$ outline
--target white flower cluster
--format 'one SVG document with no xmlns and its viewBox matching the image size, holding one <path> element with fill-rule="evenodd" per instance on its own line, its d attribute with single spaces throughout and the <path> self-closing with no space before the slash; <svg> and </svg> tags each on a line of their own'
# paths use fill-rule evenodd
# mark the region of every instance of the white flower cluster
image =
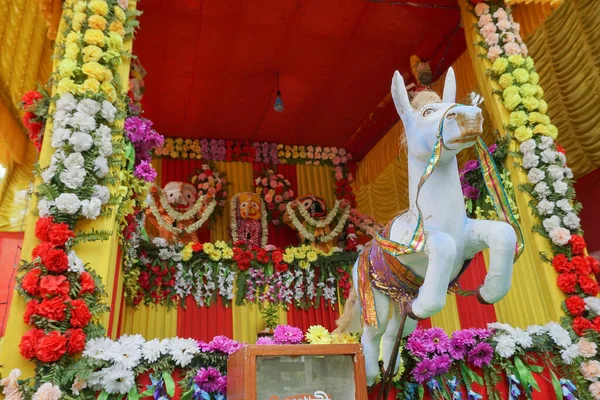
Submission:
<svg viewBox="0 0 600 400">
<path fill-rule="evenodd" d="M 152 243 L 159 249 L 158 257 L 162 260 L 166 261 L 171 260 L 175 262 L 180 262 L 182 259 L 181 250 L 181 246 L 175 246 L 169 245 L 165 239 L 161 237 L 158 237 L 153 239 Z"/>
<path fill-rule="evenodd" d="M 196 270 L 194 274 L 195 291 L 192 293 L 197 304 L 201 307 L 208 305 L 212 298 L 213 298 L 216 287 L 215 282 L 213 278 L 213 272 L 212 268 L 209 264 L 205 271 Z"/>
<path fill-rule="evenodd" d="M 56 111 L 53 118 L 54 122 L 51 143 L 56 150 L 51 158 L 50 165 L 41 172 L 42 179 L 46 185 L 57 177 L 66 188 L 75 191 L 83 187 L 89 175 L 93 174 L 98 178 L 103 178 L 108 174 L 109 168 L 107 158 L 113 154 L 111 129 L 102 122 L 113 123 L 115 118 L 116 109 L 109 101 L 98 102 L 91 99 L 76 100 L 72 94 L 64 93 L 56 103 Z M 38 205 L 40 216 L 47 216 L 51 214 L 51 207 L 55 207 L 59 212 L 71 215 L 81 212 L 86 219 L 95 219 L 100 215 L 101 207 L 109 201 L 110 195 L 108 188 L 94 183 L 93 188 L 93 195 L 88 199 L 80 199 L 76 193 L 62 193 L 55 200 L 41 199 Z M 93 166 L 86 167 L 86 162 L 88 158 L 93 158 Z M 86 184 L 93 184 L 94 180 L 88 180 Z"/>
<path fill-rule="evenodd" d="M 563 198 L 555 202 L 550 199 L 566 195 L 569 187 L 565 179 L 573 179 L 573 174 L 566 164 L 566 156 L 554 149 L 554 142 L 552 138 L 545 136 L 541 136 L 537 139 L 530 139 L 521 143 L 520 148 L 523 158 L 523 167 L 528 170 L 527 176 L 530 183 L 534 185 L 534 191 L 538 200 L 537 211 L 543 217 L 542 225 L 555 245 L 563 246 L 567 244 L 571 238 L 571 234 L 577 232 L 580 227 L 580 218 L 573 212 L 573 208 L 568 199 Z M 556 215 L 559 210 L 562 217 Z"/>
<path fill-rule="evenodd" d="M 123 335 L 116 341 L 104 337 L 90 340 L 86 344 L 83 355 L 90 358 L 95 366 L 99 366 L 97 371 L 93 372 L 87 382 L 88 386 L 96 390 L 104 390 L 110 394 L 127 394 L 135 383 L 135 376 L 134 369 L 142 362 L 154 363 L 162 356 L 170 357 L 178 367 L 185 367 L 191 362 L 194 356 L 200 352 L 197 342 L 193 339 L 174 338 L 161 340 L 155 339 L 147 341 L 140 335 Z"/>
<path fill-rule="evenodd" d="M 518 351 L 525 352 L 531 347 L 536 336 L 542 336 L 547 335 L 552 341 L 557 346 L 564 352 L 572 346 L 572 341 L 568 332 L 557 323 L 551 322 L 543 326 L 533 325 L 524 330 L 519 328 L 515 328 L 507 324 L 497 322 L 488 324 L 488 329 L 493 330 L 499 333 L 495 337 L 495 350 L 502 358 L 510 358 Z"/>
<path fill-rule="evenodd" d="M 234 299 L 234 287 L 235 273 L 220 263 L 219 262 L 218 277 L 218 284 L 220 295 L 230 301 Z"/>
</svg>

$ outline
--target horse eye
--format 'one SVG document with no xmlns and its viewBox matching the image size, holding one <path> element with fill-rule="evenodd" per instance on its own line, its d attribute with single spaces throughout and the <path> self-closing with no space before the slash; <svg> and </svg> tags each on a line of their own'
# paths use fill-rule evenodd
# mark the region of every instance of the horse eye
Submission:
<svg viewBox="0 0 600 400">
<path fill-rule="evenodd" d="M 433 113 L 436 110 L 432 107 L 428 107 L 424 109 L 422 113 L 422 116 L 425 117 Z"/>
</svg>

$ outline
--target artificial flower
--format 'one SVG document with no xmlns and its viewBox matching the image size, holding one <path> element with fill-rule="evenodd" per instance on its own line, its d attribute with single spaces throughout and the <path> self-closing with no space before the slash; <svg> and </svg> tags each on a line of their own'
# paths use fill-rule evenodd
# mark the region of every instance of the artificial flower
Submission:
<svg viewBox="0 0 600 400">
<path fill-rule="evenodd" d="M 571 238 L 571 235 L 568 229 L 562 228 L 558 227 L 560 228 L 555 228 L 549 232 L 549 235 L 553 243 L 559 246 L 563 246 L 567 244 Z"/>
<path fill-rule="evenodd" d="M 598 353 L 597 349 L 598 347 L 596 343 L 590 341 L 585 338 L 580 338 L 578 343 L 579 351 L 580 355 L 585 358 L 590 358 L 596 356 Z"/>
<path fill-rule="evenodd" d="M 70 355 L 74 355 L 79 353 L 83 351 L 85 346 L 86 340 L 86 334 L 80 329 L 70 329 L 65 332 L 68 339 L 67 352 Z"/>
<path fill-rule="evenodd" d="M 62 392 L 59 387 L 52 384 L 53 383 L 46 382 L 40 386 L 34 395 L 33 394 L 32 400 L 58 400 L 62 396 Z"/>
<path fill-rule="evenodd" d="M 562 273 L 557 276 L 557 284 L 562 291 L 566 293 L 574 293 L 576 289 L 577 283 L 577 275 L 572 273 Z"/>
<path fill-rule="evenodd" d="M 103 31 L 106 27 L 107 23 L 106 19 L 103 16 L 99 15 L 93 15 L 88 18 L 88 27 L 92 29 L 98 29 Z"/>
<path fill-rule="evenodd" d="M 327 329 L 320 325 L 314 325 L 309 328 L 305 336 L 308 343 L 313 344 L 328 344 L 332 343 L 332 339 L 330 334 Z"/>
<path fill-rule="evenodd" d="M 57 361 L 64 355 L 67 349 L 67 341 L 66 336 L 62 335 L 59 331 L 52 331 L 46 335 L 41 336 L 38 343 L 36 351 L 36 358 L 45 363 L 49 363 Z"/>
<path fill-rule="evenodd" d="M 298 344 L 302 342 L 302 331 L 298 328 L 292 326 L 286 325 L 279 325 L 275 328 L 273 337 L 275 341 L 279 344 Z"/>
<path fill-rule="evenodd" d="M 135 384 L 135 377 L 132 370 L 126 368 L 120 364 L 114 364 L 114 365 L 103 370 L 102 386 L 107 393 L 112 394 L 127 394 Z"/>
<path fill-rule="evenodd" d="M 105 38 L 104 34 L 102 30 L 96 29 L 87 29 L 84 35 L 83 39 L 86 44 L 91 45 L 95 45 L 99 47 L 103 47 L 105 44 Z"/>
<path fill-rule="evenodd" d="M 76 299 L 78 300 L 72 300 L 70 304 L 70 315 L 71 313 L 70 321 L 71 325 L 76 328 L 81 328 L 87 325 L 91 319 L 92 316 L 84 300 Z"/>
<path fill-rule="evenodd" d="M 45 298 L 57 295 L 59 296 L 68 295 L 70 288 L 70 283 L 64 275 L 46 275 L 41 277 L 39 288 L 40 296 Z"/>
<path fill-rule="evenodd" d="M 26 324 L 32 324 L 31 317 L 37 314 L 39 303 L 37 300 L 33 299 L 29 301 L 28 301 L 26 305 L 26 309 L 24 313 L 23 319 Z"/>
<path fill-rule="evenodd" d="M 596 360 L 592 360 L 584 362 L 580 365 L 580 371 L 585 379 L 592 382 L 596 382 L 600 376 L 600 362 Z"/>
<path fill-rule="evenodd" d="M 57 273 L 61 273 L 67 270 L 69 266 L 68 263 L 68 259 L 67 255 L 64 250 L 58 249 L 49 249 L 46 253 L 41 255 L 41 260 L 46 269 L 52 272 Z"/>
</svg>

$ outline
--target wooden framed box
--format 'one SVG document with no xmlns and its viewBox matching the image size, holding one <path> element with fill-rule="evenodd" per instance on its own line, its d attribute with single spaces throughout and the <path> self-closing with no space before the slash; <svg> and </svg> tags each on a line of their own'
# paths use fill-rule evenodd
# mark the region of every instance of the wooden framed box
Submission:
<svg viewBox="0 0 600 400">
<path fill-rule="evenodd" d="M 227 373 L 227 400 L 306 400 L 319 399 L 342 400 L 367 400 L 367 392 L 364 359 L 361 346 L 357 344 L 342 344 L 338 345 L 248 345 L 237 351 L 229 357 Z"/>
</svg>

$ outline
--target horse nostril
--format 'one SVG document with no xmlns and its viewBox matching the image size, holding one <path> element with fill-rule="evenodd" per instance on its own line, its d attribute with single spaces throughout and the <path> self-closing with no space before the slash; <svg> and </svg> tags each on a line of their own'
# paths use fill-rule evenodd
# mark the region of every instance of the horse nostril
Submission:
<svg viewBox="0 0 600 400">
<path fill-rule="evenodd" d="M 447 119 L 452 119 L 456 118 L 456 114 L 455 113 L 451 113 L 447 115 Z"/>
</svg>

